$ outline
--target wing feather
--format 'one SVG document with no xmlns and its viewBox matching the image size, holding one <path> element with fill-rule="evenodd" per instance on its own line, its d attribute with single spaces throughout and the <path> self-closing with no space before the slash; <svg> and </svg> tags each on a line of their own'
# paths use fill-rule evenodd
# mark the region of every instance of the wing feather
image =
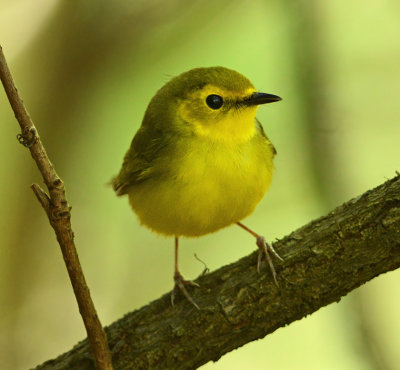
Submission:
<svg viewBox="0 0 400 370">
<path fill-rule="evenodd" d="M 154 166 L 155 162 L 168 142 L 162 135 L 161 131 L 154 128 L 150 129 L 146 126 L 142 126 L 138 131 L 133 139 L 130 147 L 125 155 L 122 167 L 119 173 L 112 181 L 112 185 L 114 190 L 117 194 L 119 196 L 127 194 L 132 186 L 149 178 L 157 175 L 156 165 Z"/>
</svg>

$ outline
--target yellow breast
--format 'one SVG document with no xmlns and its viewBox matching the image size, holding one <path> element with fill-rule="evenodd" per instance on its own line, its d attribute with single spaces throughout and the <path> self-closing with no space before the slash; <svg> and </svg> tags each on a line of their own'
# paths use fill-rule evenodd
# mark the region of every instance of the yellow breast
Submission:
<svg viewBox="0 0 400 370">
<path fill-rule="evenodd" d="M 202 139 L 196 137 L 193 141 L 186 138 L 178 143 L 180 153 L 164 163 L 162 180 L 158 179 L 150 179 L 133 187 L 129 194 L 130 204 L 138 216 L 142 224 L 159 233 L 167 235 L 186 236 L 198 236 L 210 233 L 239 221 L 251 213 L 264 195 L 271 181 L 273 166 L 273 150 L 264 136 L 259 131 L 250 139 L 240 143 L 217 141 L 209 141 L 206 136 Z"/>
</svg>

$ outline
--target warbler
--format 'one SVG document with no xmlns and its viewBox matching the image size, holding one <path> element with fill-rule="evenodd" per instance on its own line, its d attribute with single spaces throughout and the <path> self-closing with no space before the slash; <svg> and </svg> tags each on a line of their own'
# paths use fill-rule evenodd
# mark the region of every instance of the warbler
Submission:
<svg viewBox="0 0 400 370">
<path fill-rule="evenodd" d="M 111 182 L 118 197 L 127 194 L 132 208 L 142 224 L 157 233 L 175 237 L 175 252 L 174 287 L 171 298 L 173 304 L 176 290 L 180 290 L 193 305 L 199 308 L 186 289 L 185 285 L 198 285 L 183 278 L 178 267 L 178 241 L 180 237 L 196 237 L 211 233 L 235 223 L 254 236 L 259 249 L 258 270 L 263 256 L 268 261 L 274 280 L 277 285 L 276 273 L 270 254 L 280 257 L 262 236 L 243 225 L 240 221 L 253 212 L 269 187 L 273 172 L 273 161 L 276 151 L 256 117 L 258 105 L 280 101 L 281 97 L 275 95 L 258 92 L 247 78 L 233 70 L 222 67 L 194 68 L 170 80 L 157 92 L 148 105 L 142 123 L 125 155 L 120 173 Z"/>
</svg>

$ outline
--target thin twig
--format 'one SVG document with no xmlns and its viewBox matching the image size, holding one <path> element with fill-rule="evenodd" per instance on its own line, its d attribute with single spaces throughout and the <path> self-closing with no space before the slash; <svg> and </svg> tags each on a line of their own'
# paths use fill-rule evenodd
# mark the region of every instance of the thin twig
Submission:
<svg viewBox="0 0 400 370">
<path fill-rule="evenodd" d="M 96 312 L 79 260 L 74 241 L 74 235 L 70 223 L 71 212 L 66 197 L 64 184 L 56 172 L 48 157 L 39 135 L 17 91 L 0 45 L 0 77 L 12 108 L 21 128 L 21 132 L 18 136 L 19 142 L 28 148 L 41 173 L 49 192 L 49 196 L 36 184 L 32 185 L 33 190 L 44 209 L 54 230 L 62 252 L 71 282 L 85 326 L 95 360 L 96 369 L 112 370 L 111 354 L 108 347 L 107 338 Z"/>
<path fill-rule="evenodd" d="M 38 200 L 41 204 L 49 218 L 51 217 L 51 211 L 50 213 L 51 208 L 51 204 L 50 200 L 48 196 L 42 188 L 37 184 L 32 184 L 31 187 L 36 196 Z"/>
</svg>

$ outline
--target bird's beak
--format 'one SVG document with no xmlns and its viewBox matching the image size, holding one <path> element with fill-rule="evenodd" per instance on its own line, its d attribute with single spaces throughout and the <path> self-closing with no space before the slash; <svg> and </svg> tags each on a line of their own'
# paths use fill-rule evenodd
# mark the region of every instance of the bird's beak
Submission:
<svg viewBox="0 0 400 370">
<path fill-rule="evenodd" d="M 280 97 L 272 94 L 262 93 L 258 92 L 254 92 L 253 94 L 243 100 L 242 103 L 243 105 L 250 106 L 264 104 L 275 102 L 282 100 Z"/>
</svg>

